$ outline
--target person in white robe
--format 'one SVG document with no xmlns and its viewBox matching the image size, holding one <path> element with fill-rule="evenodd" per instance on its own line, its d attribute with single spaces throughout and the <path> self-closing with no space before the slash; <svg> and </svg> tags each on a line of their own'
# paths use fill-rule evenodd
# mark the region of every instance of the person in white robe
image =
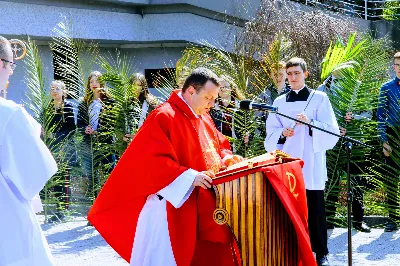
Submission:
<svg viewBox="0 0 400 266">
<path fill-rule="evenodd" d="M 317 265 L 329 265 L 326 257 L 328 253 L 327 240 L 326 218 L 324 196 L 325 183 L 327 180 L 326 151 L 333 148 L 338 141 L 338 137 L 326 133 L 296 122 L 287 118 L 281 117 L 278 114 L 270 113 L 266 122 L 266 129 L 267 135 L 264 143 L 266 151 L 271 151 L 278 149 L 283 151 L 296 158 L 300 158 L 304 161 L 303 174 L 305 183 L 308 205 L 310 238 L 313 251 L 316 253 L 317 261 Z M 308 75 L 307 66 L 304 60 L 299 58 L 293 58 L 287 62 L 286 69 L 289 83 L 291 86 L 291 91 L 284 95 L 280 96 L 274 101 L 273 105 L 277 107 L 279 112 L 286 115 L 311 124 L 337 134 L 339 134 L 339 128 L 331 105 L 328 96 L 323 92 L 309 89 L 305 85 L 305 79 Z"/>
<path fill-rule="evenodd" d="M 57 166 L 50 152 L 40 138 L 40 125 L 18 104 L 0 97 L 0 213 L 4 216 L 0 221 L 0 266 L 52 266 L 54 262 L 47 243 L 37 219 L 31 202 L 44 186 L 47 181 L 57 172 Z M 13 72 L 13 55 L 8 40 L 0 36 L 0 89 L 4 88 L 10 76 Z"/>
</svg>

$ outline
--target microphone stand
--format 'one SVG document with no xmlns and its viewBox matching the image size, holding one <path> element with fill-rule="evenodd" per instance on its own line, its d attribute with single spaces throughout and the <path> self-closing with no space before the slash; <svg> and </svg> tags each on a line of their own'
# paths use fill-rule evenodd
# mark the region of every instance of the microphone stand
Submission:
<svg viewBox="0 0 400 266">
<path fill-rule="evenodd" d="M 347 214 L 348 246 L 348 265 L 351 266 L 352 264 L 352 237 L 351 230 L 352 224 L 351 211 L 352 195 L 350 179 L 350 163 L 351 153 L 353 145 L 363 146 L 367 148 L 373 149 L 375 148 L 365 143 L 347 136 L 343 136 L 313 125 L 309 123 L 296 119 L 284 114 L 277 112 L 279 111 L 270 112 L 286 118 L 287 118 L 296 122 L 307 126 L 321 131 L 334 136 L 338 137 L 344 141 L 343 145 L 346 152 L 346 157 L 347 179 Z"/>
</svg>

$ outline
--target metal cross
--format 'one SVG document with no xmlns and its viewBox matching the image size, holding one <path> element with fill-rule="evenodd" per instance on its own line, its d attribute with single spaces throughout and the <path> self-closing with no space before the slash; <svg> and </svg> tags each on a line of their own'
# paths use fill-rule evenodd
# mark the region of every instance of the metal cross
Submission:
<svg viewBox="0 0 400 266">
<path fill-rule="evenodd" d="M 17 58 L 18 56 L 17 57 L 18 52 L 22 50 L 21 48 L 18 48 L 18 44 L 17 43 L 13 43 L 12 46 L 12 48 L 11 48 L 14 54 L 14 57 Z"/>
</svg>

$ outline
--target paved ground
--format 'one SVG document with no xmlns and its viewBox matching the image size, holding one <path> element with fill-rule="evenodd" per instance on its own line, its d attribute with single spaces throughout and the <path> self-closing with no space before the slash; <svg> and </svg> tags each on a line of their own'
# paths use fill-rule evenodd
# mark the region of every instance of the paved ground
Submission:
<svg viewBox="0 0 400 266">
<path fill-rule="evenodd" d="M 93 227 L 87 227 L 84 218 L 76 218 L 72 221 L 54 225 L 41 225 L 44 231 L 49 243 L 56 261 L 56 266 L 125 266 L 129 264 L 120 258 L 106 243 Z M 362 265 L 366 265 L 370 266 L 377 265 L 381 266 L 398 265 L 400 260 L 400 232 L 390 233 L 384 233 L 382 229 L 373 229 L 370 234 L 353 231 L 353 265 L 357 266 Z M 329 232 L 330 263 L 337 266 L 342 265 L 347 265 L 347 233 L 346 229 L 338 228 Z"/>
</svg>

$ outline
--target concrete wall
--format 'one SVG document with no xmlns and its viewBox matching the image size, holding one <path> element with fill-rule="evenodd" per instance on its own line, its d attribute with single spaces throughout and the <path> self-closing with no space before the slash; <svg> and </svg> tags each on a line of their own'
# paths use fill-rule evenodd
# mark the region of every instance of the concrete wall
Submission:
<svg viewBox="0 0 400 266">
<path fill-rule="evenodd" d="M 194 6 L 198 7 L 233 16 L 245 19 L 249 19 L 253 18 L 260 5 L 261 0 L 217 0 L 219 1 L 213 0 L 150 0 L 150 4 L 160 4 L 164 5 L 171 4 L 185 4 Z"/>
<path fill-rule="evenodd" d="M 0 1 L 0 9 L 3 14 L 7 14 L 7 19 L 0 20 L 0 34 L 8 38 L 26 39 L 29 37 L 39 43 L 47 81 L 47 88 L 53 77 L 52 57 L 48 44 L 54 34 L 53 30 L 64 16 L 73 26 L 73 37 L 96 41 L 102 48 L 101 53 L 105 53 L 119 47 L 130 56 L 134 58 L 134 70 L 142 72 L 146 69 L 154 69 L 167 67 L 174 67 L 184 48 L 190 43 L 202 43 L 207 42 L 220 45 L 228 50 L 235 34 L 239 31 L 240 27 L 224 23 L 222 12 L 228 14 L 232 18 L 237 14 L 243 17 L 250 18 L 250 13 L 242 12 L 242 0 L 223 0 L 219 1 L 203 0 L 103 0 L 96 1 L 90 0 L 73 0 L 58 1 L 50 0 L 24 0 Z M 9 91 L 7 97 L 18 102 L 23 102 L 26 86 L 24 82 L 25 72 L 23 60 L 17 62 L 18 66 L 10 80 Z M 256 9 L 260 0 L 244 0 L 255 6 L 252 10 Z M 244 19 L 237 17 L 238 21 Z"/>
<path fill-rule="evenodd" d="M 220 40 L 225 38 L 227 29 L 226 25 L 218 21 L 188 13 L 166 14 L 148 14 L 143 16 L 136 14 L 123 13 L 106 11 L 61 7 L 55 8 L 51 6 L 5 2 L 0 2 L 0 10 L 11 19 L 6 19 L 0 20 L 0 34 L 8 36 L 20 37 L 29 36 L 39 39 L 49 39 L 53 34 L 53 29 L 61 19 L 61 15 L 66 16 L 72 24 L 74 28 L 74 37 L 92 40 L 114 42 L 112 43 L 153 42 L 164 42 L 179 41 L 199 43 L 202 40 Z M 230 30 L 238 30 L 236 26 L 231 26 Z"/>
<path fill-rule="evenodd" d="M 393 49 L 400 50 L 400 22 L 399 20 L 397 21 L 375 21 L 371 22 L 371 30 L 375 33 L 377 38 L 388 37 L 392 42 Z"/>
</svg>

